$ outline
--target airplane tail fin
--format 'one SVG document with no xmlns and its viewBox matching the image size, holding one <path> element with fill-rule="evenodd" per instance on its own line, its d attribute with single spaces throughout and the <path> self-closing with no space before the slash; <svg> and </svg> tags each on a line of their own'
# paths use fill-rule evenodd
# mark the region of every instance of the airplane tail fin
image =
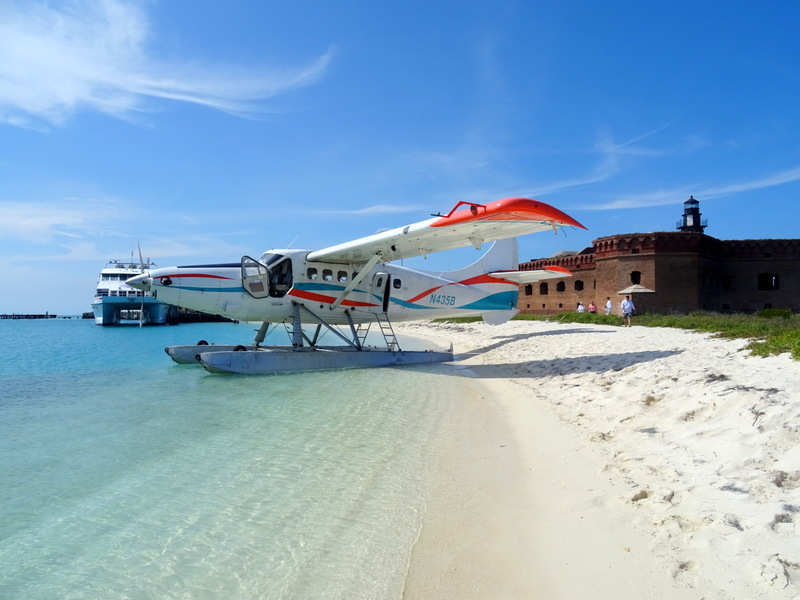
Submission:
<svg viewBox="0 0 800 600">
<path fill-rule="evenodd" d="M 432 273 L 438 276 L 454 281 L 463 281 L 481 275 L 487 274 L 496 271 L 515 271 L 518 267 L 518 251 L 517 238 L 509 238 L 495 241 L 486 253 L 475 262 L 467 267 L 453 271 Z"/>
<path fill-rule="evenodd" d="M 485 275 L 490 279 L 478 285 L 487 285 L 487 293 L 491 288 L 491 279 L 500 282 L 522 284 L 530 284 L 547 280 L 572 276 L 571 271 L 559 266 L 549 266 L 539 270 L 519 271 L 517 238 L 509 238 L 496 241 L 483 256 L 470 266 L 459 270 L 436 274 L 449 280 L 462 282 Z M 483 320 L 490 325 L 498 325 L 506 322 L 518 313 L 516 292 L 514 292 L 513 299 L 509 299 L 507 309 L 495 307 L 482 313 Z"/>
<path fill-rule="evenodd" d="M 464 282 L 485 275 L 499 279 L 498 275 L 491 275 L 497 272 L 516 272 L 518 265 L 518 246 L 516 238 L 507 238 L 494 242 L 487 252 L 475 262 L 467 267 L 453 271 L 432 273 L 452 281 Z M 491 325 L 499 325 L 511 319 L 518 311 L 516 307 L 516 290 L 509 296 L 509 292 L 500 292 L 505 299 L 500 302 L 507 302 L 508 309 L 500 309 L 493 303 L 492 308 L 482 312 L 482 317 L 485 322 Z M 495 286 L 499 281 L 493 284 L 491 280 L 475 285 L 482 286 Z M 491 289 L 487 287 L 487 293 Z"/>
</svg>

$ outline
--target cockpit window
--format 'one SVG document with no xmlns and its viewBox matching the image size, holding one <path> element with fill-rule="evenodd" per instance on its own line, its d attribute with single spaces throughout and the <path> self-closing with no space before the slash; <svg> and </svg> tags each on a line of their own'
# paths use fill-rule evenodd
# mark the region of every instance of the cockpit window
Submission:
<svg viewBox="0 0 800 600">
<path fill-rule="evenodd" d="M 265 252 L 257 261 L 269 267 L 273 264 L 284 258 L 284 255 L 269 252 Z"/>
<path fill-rule="evenodd" d="M 273 297 L 283 297 L 293 285 L 293 276 L 292 261 L 290 258 L 281 256 L 281 259 L 272 263 L 269 268 L 270 274 L 269 278 L 270 286 L 269 294 Z"/>
<path fill-rule="evenodd" d="M 284 255 L 269 253 L 264 253 L 259 261 L 247 256 L 243 257 L 241 262 L 242 276 L 242 284 L 246 292 L 254 298 L 277 297 L 283 297 L 293 285 L 292 260 Z"/>
</svg>

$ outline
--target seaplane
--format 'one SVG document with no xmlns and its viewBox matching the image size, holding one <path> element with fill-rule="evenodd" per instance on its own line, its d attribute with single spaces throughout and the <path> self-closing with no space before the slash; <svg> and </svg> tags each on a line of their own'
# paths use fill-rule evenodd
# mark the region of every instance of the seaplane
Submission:
<svg viewBox="0 0 800 600">
<path fill-rule="evenodd" d="M 198 363 L 213 373 L 263 374 L 445 362 L 453 360 L 452 344 L 449 350 L 401 350 L 391 322 L 480 315 L 487 324 L 500 325 L 517 313 L 519 285 L 572 275 L 569 271 L 556 265 L 537 270 L 518 270 L 517 236 L 570 226 L 585 229 L 578 221 L 549 204 L 526 198 L 508 198 L 485 204 L 460 201 L 446 214 L 437 213 L 425 220 L 318 250 L 283 249 L 266 251 L 257 258 L 243 256 L 239 262 L 157 268 L 127 280 L 128 286 L 148 292 L 162 302 L 240 321 L 261 323 L 251 344 L 232 346 L 207 344 L 203 339 L 195 345 L 172 346 L 164 349 L 177 363 Z M 486 242 L 494 242 L 475 263 L 459 270 L 442 272 L 408 268 L 395 262 L 471 245 L 479 251 Z M 279 326 L 286 328 L 290 345 L 264 345 L 267 334 Z M 381 341 L 379 346 L 365 343 L 371 326 Z M 323 345 L 323 339 L 337 339 L 337 345 Z"/>
</svg>

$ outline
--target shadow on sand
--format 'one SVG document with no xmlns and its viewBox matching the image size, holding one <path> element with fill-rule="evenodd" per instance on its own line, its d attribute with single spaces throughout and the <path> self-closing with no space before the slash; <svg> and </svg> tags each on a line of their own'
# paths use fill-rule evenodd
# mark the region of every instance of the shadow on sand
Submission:
<svg viewBox="0 0 800 600">
<path fill-rule="evenodd" d="M 465 360 L 473 356 L 477 356 L 489 351 L 502 347 L 508 344 L 543 336 L 556 335 L 561 335 L 577 333 L 594 333 L 601 334 L 614 333 L 609 331 L 576 328 L 574 329 L 533 333 L 518 334 L 505 336 L 496 336 L 492 339 L 498 340 L 492 344 L 463 353 L 457 353 L 456 360 L 458 361 Z"/>
<path fill-rule="evenodd" d="M 679 354 L 682 351 L 645 351 L 637 352 L 558 358 L 507 363 L 464 365 L 463 361 L 474 355 L 456 355 L 455 366 L 468 370 L 479 378 L 542 378 L 587 373 L 604 373 L 608 371 L 618 371 L 636 365 Z"/>
</svg>

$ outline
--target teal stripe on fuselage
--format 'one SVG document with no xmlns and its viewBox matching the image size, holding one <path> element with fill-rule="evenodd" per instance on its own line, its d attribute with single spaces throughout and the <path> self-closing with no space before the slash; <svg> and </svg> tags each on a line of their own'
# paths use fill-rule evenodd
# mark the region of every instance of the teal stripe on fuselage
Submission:
<svg viewBox="0 0 800 600">
<path fill-rule="evenodd" d="M 512 291 L 500 292 L 483 298 L 475 302 L 459 307 L 464 310 L 508 310 L 516 307 L 518 299 L 518 291 Z"/>
<path fill-rule="evenodd" d="M 399 306 L 410 309 L 423 309 L 427 310 L 434 309 L 480 310 L 508 310 L 516 307 L 518 298 L 518 291 L 507 291 L 490 295 L 467 305 L 459 306 L 422 305 L 417 303 L 413 303 L 393 297 L 390 298 L 391 302 Z M 380 296 L 374 296 L 378 301 L 382 300 Z"/>
<path fill-rule="evenodd" d="M 325 291 L 342 292 L 346 286 L 328 283 L 301 283 L 293 286 L 295 289 L 303 291 Z M 356 288 L 349 293 L 364 293 L 363 291 Z"/>
<path fill-rule="evenodd" d="M 244 293 L 245 291 L 243 287 L 224 287 L 226 288 L 206 287 L 182 286 L 172 284 L 169 286 L 162 286 L 169 289 L 173 289 L 197 292 L 222 292 L 229 293 L 233 292 L 238 293 Z"/>
</svg>

